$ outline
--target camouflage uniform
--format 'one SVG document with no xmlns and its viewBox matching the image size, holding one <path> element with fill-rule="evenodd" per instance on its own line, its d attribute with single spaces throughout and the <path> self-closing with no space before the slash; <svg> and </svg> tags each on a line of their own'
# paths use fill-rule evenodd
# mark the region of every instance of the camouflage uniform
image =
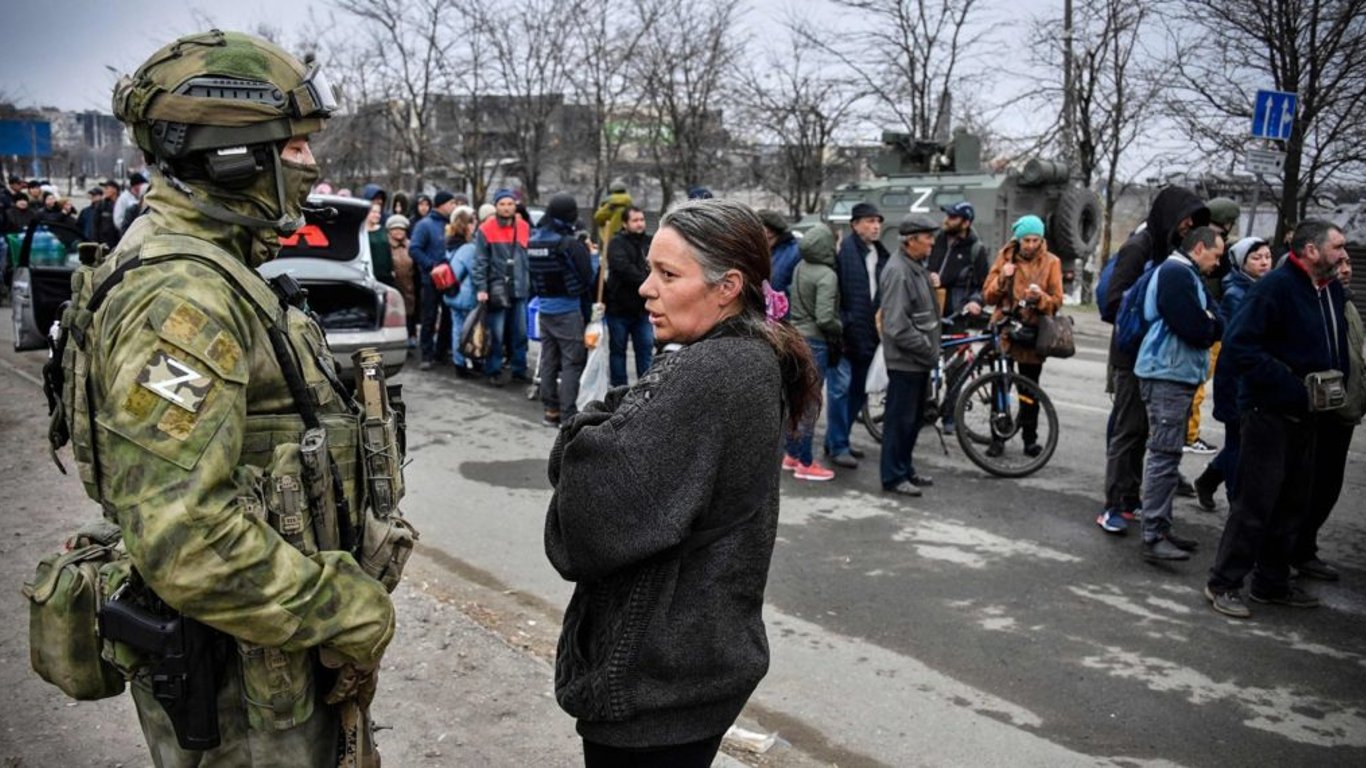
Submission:
<svg viewBox="0 0 1366 768">
<path fill-rule="evenodd" d="M 273 307 L 327 435 L 355 530 L 360 530 L 365 498 L 359 471 L 355 407 L 330 379 L 331 358 L 321 330 L 304 312 L 284 305 L 252 267 L 274 253 L 276 224 L 297 219 L 310 175 L 308 167 L 281 168 L 224 194 L 208 180 L 186 181 L 168 177 L 176 162 L 163 162 L 147 199 L 151 212 L 136 221 L 104 264 L 75 276 L 73 308 L 85 307 L 93 291 L 120 266 L 136 256 L 142 264 L 125 272 L 94 317 L 85 317 L 84 345 L 67 348 L 65 406 L 75 454 L 88 493 L 120 527 L 131 561 L 146 585 L 168 606 L 233 637 L 237 660 L 227 666 L 218 696 L 221 747 L 207 752 L 183 751 L 144 674 L 133 679 L 133 697 L 156 766 L 321 766 L 337 764 L 338 708 L 323 701 L 334 672 L 318 663 L 320 652 L 347 669 L 374 670 L 394 633 L 394 608 L 383 584 L 365 573 L 350 552 L 321 550 L 309 526 L 286 528 L 281 525 L 279 476 L 299 473 L 298 444 L 306 427 L 269 341 L 260 306 Z M 171 121 L 176 114 L 134 88 L 149 83 L 168 92 L 191 75 L 250 77 L 289 89 L 307 74 L 302 64 L 267 43 L 242 35 L 220 33 L 166 47 L 115 92 L 115 112 L 131 126 L 146 152 L 150 115 Z M 296 117 L 273 129 L 286 135 L 265 144 L 277 156 L 284 139 L 320 128 L 321 120 Z M 250 227 L 251 217 L 277 209 L 280 221 Z M 236 105 L 214 98 L 221 114 L 231 116 Z M 79 308 L 64 319 L 79 322 Z"/>
</svg>

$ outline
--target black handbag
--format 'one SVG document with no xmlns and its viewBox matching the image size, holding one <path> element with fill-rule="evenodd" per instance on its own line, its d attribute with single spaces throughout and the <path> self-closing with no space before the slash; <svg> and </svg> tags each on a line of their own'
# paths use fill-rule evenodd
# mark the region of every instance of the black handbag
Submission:
<svg viewBox="0 0 1366 768">
<path fill-rule="evenodd" d="M 1068 358 L 1075 354 L 1074 325 L 1072 317 L 1059 313 L 1052 315 L 1043 315 L 1038 318 L 1037 335 L 1035 347 L 1037 353 L 1044 357 Z"/>
</svg>

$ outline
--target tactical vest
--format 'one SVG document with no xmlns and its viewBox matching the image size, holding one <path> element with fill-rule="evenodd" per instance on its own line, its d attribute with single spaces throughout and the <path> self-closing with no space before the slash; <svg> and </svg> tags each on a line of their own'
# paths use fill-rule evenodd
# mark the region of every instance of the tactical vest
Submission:
<svg viewBox="0 0 1366 768">
<path fill-rule="evenodd" d="M 544 298 L 570 298 L 580 296 L 587 290 L 587 286 L 575 266 L 570 249 L 574 238 L 562 235 L 547 226 L 534 230 L 527 246 L 528 266 L 534 295 Z"/>
</svg>

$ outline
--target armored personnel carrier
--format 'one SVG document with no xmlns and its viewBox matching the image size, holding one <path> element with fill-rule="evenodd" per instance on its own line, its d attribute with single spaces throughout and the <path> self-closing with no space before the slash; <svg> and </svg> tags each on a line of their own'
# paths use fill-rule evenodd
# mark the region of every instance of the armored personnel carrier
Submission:
<svg viewBox="0 0 1366 768">
<path fill-rule="evenodd" d="M 948 142 L 915 139 L 904 133 L 883 132 L 884 149 L 874 162 L 873 170 L 880 178 L 870 182 L 848 184 L 834 191 L 825 218 L 831 225 L 847 228 L 851 210 L 859 201 L 875 204 L 886 218 L 882 239 L 890 251 L 897 252 L 897 225 L 903 216 L 912 212 L 942 217 L 941 207 L 967 199 L 977 211 L 973 229 L 993 255 L 1009 238 L 1011 224 L 1024 214 L 1038 214 L 1046 223 L 1048 248 L 1062 260 L 1064 292 L 1075 297 L 1079 287 L 1075 281 L 1099 244 L 1101 211 L 1097 194 L 1070 179 L 1069 168 L 1062 162 L 1033 158 L 1018 168 L 996 173 L 982 165 L 980 138 L 959 128 Z"/>
</svg>

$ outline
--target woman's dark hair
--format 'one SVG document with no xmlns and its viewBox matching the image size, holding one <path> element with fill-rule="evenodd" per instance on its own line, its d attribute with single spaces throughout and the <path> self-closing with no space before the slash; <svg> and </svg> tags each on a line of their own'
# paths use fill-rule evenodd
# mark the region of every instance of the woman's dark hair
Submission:
<svg viewBox="0 0 1366 768">
<path fill-rule="evenodd" d="M 788 321 L 768 321 L 763 284 L 771 275 L 771 263 L 763 225 L 753 209 L 737 201 L 713 198 L 684 201 L 672 206 L 660 221 L 660 227 L 673 229 L 688 243 L 703 272 L 704 280 L 710 285 L 717 285 L 729 270 L 737 270 L 743 278 L 740 319 L 748 330 L 767 341 L 776 353 L 780 366 L 788 427 L 795 435 L 807 413 L 816 413 L 820 406 L 820 378 L 809 347 L 799 332 Z"/>
<path fill-rule="evenodd" d="M 391 212 L 397 214 L 408 215 L 408 196 L 401 191 L 394 194 L 391 204 Z"/>
</svg>

